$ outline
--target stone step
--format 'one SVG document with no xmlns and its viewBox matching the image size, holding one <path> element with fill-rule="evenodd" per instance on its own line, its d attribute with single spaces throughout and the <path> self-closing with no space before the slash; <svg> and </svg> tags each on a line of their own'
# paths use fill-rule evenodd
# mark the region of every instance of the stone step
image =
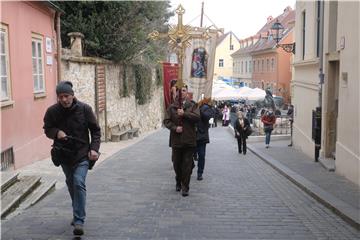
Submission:
<svg viewBox="0 0 360 240">
<path fill-rule="evenodd" d="M 18 177 L 19 173 L 16 173 L 13 172 L 9 173 L 2 173 L 1 176 L 1 193 L 5 192 L 8 188 L 18 180 Z"/>
<path fill-rule="evenodd" d="M 18 206 L 22 200 L 40 184 L 40 181 L 41 177 L 37 176 L 21 176 L 23 177 L 19 177 L 17 181 L 10 186 L 1 196 L 2 207 L 1 210 L 1 218 L 3 218 Z"/>
<path fill-rule="evenodd" d="M 49 180 L 41 179 L 40 184 L 37 188 L 33 190 L 15 210 L 9 213 L 6 217 L 8 219 L 19 214 L 25 210 L 33 206 L 42 199 L 53 192 L 55 190 L 56 180 Z"/>
<path fill-rule="evenodd" d="M 34 205 L 42 199 L 47 195 L 51 193 L 51 192 L 55 190 L 56 180 L 47 180 L 41 179 L 40 184 L 34 191 L 30 193 L 26 199 L 20 204 L 19 209 L 20 210 L 24 210 Z"/>
</svg>

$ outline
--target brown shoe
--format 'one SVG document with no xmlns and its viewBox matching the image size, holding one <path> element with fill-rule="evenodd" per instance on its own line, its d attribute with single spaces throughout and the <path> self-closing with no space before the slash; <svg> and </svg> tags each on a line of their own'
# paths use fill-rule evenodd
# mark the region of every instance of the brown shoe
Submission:
<svg viewBox="0 0 360 240">
<path fill-rule="evenodd" d="M 84 234 L 84 232 L 83 225 L 77 224 L 75 224 L 73 232 L 74 235 L 79 235 L 79 236 Z"/>
</svg>

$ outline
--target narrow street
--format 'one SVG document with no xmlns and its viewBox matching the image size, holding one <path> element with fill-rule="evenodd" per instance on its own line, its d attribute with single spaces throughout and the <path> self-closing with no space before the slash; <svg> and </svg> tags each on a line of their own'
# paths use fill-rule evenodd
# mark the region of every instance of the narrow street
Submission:
<svg viewBox="0 0 360 240">
<path fill-rule="evenodd" d="M 185 198 L 175 191 L 175 182 L 170 157 L 170 149 L 168 145 L 168 130 L 164 129 L 158 131 L 139 142 L 115 154 L 109 159 L 98 165 L 88 176 L 87 183 L 88 201 L 85 234 L 81 239 L 252 239 L 359 239 L 358 232 L 341 219 L 301 190 L 249 151 L 246 156 L 237 154 L 235 140 L 225 127 L 210 128 L 211 143 L 207 147 L 207 158 L 203 181 L 197 181 L 193 174 L 190 186 L 190 196 Z M 62 188 L 46 198 L 34 207 L 17 216 L 2 222 L 2 239 L 72 239 L 70 199 L 66 188 Z"/>
</svg>

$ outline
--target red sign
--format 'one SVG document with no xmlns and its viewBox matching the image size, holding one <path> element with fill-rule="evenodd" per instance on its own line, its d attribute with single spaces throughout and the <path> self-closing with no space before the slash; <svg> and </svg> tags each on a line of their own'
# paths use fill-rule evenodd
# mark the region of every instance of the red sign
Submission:
<svg viewBox="0 0 360 240">
<path fill-rule="evenodd" d="M 167 109 L 169 105 L 173 102 L 171 98 L 172 98 L 171 89 L 171 80 L 177 80 L 178 74 L 178 65 L 165 62 L 163 64 L 162 62 L 163 68 L 163 86 L 164 92 L 165 108 Z"/>
</svg>

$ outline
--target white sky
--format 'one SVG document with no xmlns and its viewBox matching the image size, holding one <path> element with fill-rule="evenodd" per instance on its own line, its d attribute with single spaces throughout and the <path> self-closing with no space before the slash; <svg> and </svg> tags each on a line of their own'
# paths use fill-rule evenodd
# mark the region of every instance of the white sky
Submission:
<svg viewBox="0 0 360 240">
<path fill-rule="evenodd" d="M 218 28 L 224 28 L 226 32 L 230 31 L 234 32 L 237 37 L 241 39 L 254 35 L 266 22 L 267 17 L 271 16 L 275 17 L 281 14 L 286 7 L 289 6 L 293 9 L 295 8 L 295 0 L 171 0 L 172 10 L 176 9 L 179 4 L 182 4 L 185 10 L 185 14 L 183 16 L 183 23 L 194 26 L 200 26 L 201 3 L 204 2 L 204 12 Z M 204 15 L 203 26 L 206 27 L 212 25 L 212 24 Z M 170 24 L 177 24 L 177 15 L 176 15 L 170 19 Z"/>
</svg>

